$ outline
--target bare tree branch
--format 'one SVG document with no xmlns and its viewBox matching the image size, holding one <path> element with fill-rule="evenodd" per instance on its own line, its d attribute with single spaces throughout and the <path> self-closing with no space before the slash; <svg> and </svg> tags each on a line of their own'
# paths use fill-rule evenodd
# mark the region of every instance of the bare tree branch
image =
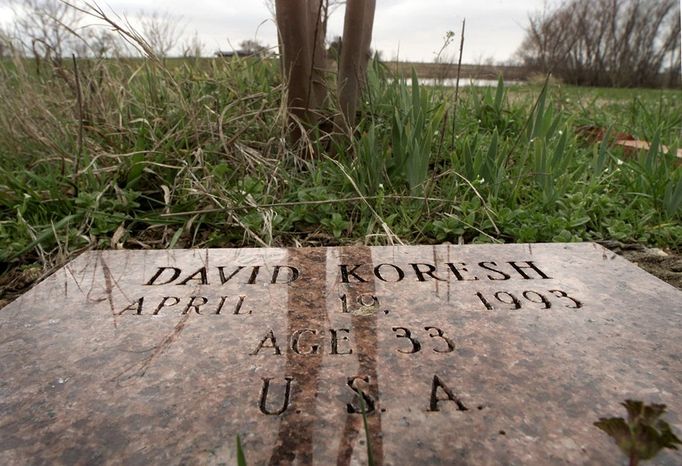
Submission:
<svg viewBox="0 0 682 466">
<path fill-rule="evenodd" d="M 556 8 L 531 17 L 524 42 L 517 55 L 526 65 L 544 72 L 551 72 L 567 82 L 586 85 L 637 86 L 671 85 L 680 82 L 679 52 L 680 48 L 680 4 L 678 0 L 571 0 Z"/>
</svg>

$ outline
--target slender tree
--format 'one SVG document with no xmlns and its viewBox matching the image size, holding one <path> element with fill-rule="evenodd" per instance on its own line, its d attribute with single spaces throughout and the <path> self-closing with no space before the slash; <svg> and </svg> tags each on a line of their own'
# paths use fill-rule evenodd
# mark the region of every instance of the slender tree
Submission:
<svg viewBox="0 0 682 466">
<path fill-rule="evenodd" d="M 316 121 L 316 114 L 310 110 L 318 110 L 322 105 L 326 97 L 326 88 L 324 84 L 325 51 L 321 17 L 321 0 L 276 0 L 276 16 L 278 28 L 283 73 L 287 82 L 288 96 L 288 106 L 291 113 L 301 119 L 311 123 Z"/>
<path fill-rule="evenodd" d="M 283 72 L 287 83 L 289 111 L 298 119 L 308 123 L 317 123 L 328 96 L 325 80 L 325 72 L 327 68 L 325 46 L 326 23 L 329 15 L 340 2 L 333 2 L 329 0 L 275 0 L 275 11 L 278 28 Z M 339 60 L 338 87 L 339 105 L 344 117 L 336 121 L 343 127 L 352 127 L 355 121 L 355 114 L 359 97 L 364 84 L 370 47 L 376 0 L 347 0 L 343 40 L 344 46 Z M 294 130 L 294 139 L 300 133 Z"/>
<path fill-rule="evenodd" d="M 339 66 L 339 72 L 337 82 L 340 108 L 347 124 L 351 127 L 355 122 L 356 110 L 358 101 L 365 83 L 367 66 L 370 55 L 370 49 L 376 1 L 372 0 L 347 0 L 344 24 L 344 31 Z"/>
</svg>

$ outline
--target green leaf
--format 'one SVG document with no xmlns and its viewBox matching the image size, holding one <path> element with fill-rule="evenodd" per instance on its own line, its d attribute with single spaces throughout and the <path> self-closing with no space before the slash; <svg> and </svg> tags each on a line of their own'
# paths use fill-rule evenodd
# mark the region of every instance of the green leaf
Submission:
<svg viewBox="0 0 682 466">
<path fill-rule="evenodd" d="M 242 447 L 240 437 L 238 433 L 236 438 L 237 458 L 237 466 L 247 466 L 247 464 L 244 452 Z"/>
<path fill-rule="evenodd" d="M 647 460 L 653 458 L 664 448 L 677 450 L 677 445 L 682 444 L 665 421 L 658 419 L 664 414 L 666 406 L 662 404 L 655 404 L 647 405 L 640 401 L 632 400 L 627 400 L 622 404 L 626 409 L 629 418 L 627 422 L 622 418 L 602 418 L 593 424 L 611 436 L 619 447 L 628 458 L 638 460 Z"/>
<path fill-rule="evenodd" d="M 498 80 L 495 99 L 494 103 L 494 107 L 497 113 L 501 111 L 504 94 L 504 83 L 503 76 L 504 75 L 500 74 Z"/>
<path fill-rule="evenodd" d="M 612 437 L 622 451 L 627 454 L 632 447 L 632 437 L 629 426 L 621 417 L 617 418 L 602 418 L 597 422 L 594 423 L 594 425 Z"/>
<path fill-rule="evenodd" d="M 412 72 L 412 87 L 413 111 L 416 111 L 420 106 L 420 98 L 419 83 L 417 74 L 415 69 L 413 67 Z"/>
<path fill-rule="evenodd" d="M 145 165 L 145 158 L 144 154 L 140 153 L 135 153 L 131 158 L 131 167 L 128 174 L 127 178 L 127 182 L 126 186 L 130 188 L 134 186 L 135 182 L 139 179 L 143 172 Z"/>
<path fill-rule="evenodd" d="M 665 446 L 658 431 L 653 426 L 647 425 L 642 425 L 638 432 L 635 435 L 635 453 L 639 459 L 646 460 L 650 459 L 656 456 Z M 673 445 L 673 449 L 677 448 Z"/>
<path fill-rule="evenodd" d="M 593 165 L 593 175 L 596 180 L 602 173 L 606 167 L 606 164 L 608 155 L 607 151 L 610 143 L 610 135 L 612 128 L 610 127 L 605 130 L 604 136 L 598 150 L 595 154 Z"/>
<path fill-rule="evenodd" d="M 682 441 L 673 433 L 669 424 L 665 421 L 659 420 L 657 423 L 657 427 L 661 434 L 661 441 L 664 448 L 670 448 L 668 449 L 678 450 L 677 445 L 682 445 Z"/>
<path fill-rule="evenodd" d="M 366 439 L 367 444 L 368 466 L 374 466 L 375 464 L 373 457 L 370 434 L 368 426 L 367 415 L 362 392 L 359 390 L 357 390 L 358 395 L 363 419 L 363 423 Z"/>
<path fill-rule="evenodd" d="M 22 256 L 37 246 L 42 245 L 48 241 L 53 240 L 57 231 L 72 222 L 79 221 L 83 214 L 79 212 L 74 214 L 68 215 L 56 223 L 45 229 L 29 244 L 18 252 L 13 254 L 9 253 L 0 253 L 0 260 L 5 260 L 10 261 Z"/>
</svg>

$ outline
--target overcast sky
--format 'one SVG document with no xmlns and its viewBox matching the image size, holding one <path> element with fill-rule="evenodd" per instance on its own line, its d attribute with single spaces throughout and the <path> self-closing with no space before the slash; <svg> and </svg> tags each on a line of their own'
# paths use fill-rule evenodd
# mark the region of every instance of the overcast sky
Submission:
<svg viewBox="0 0 682 466">
<path fill-rule="evenodd" d="M 462 20 L 466 18 L 464 61 L 470 64 L 491 58 L 498 62 L 510 58 L 522 42 L 529 14 L 542 9 L 544 0 L 377 0 L 372 48 L 382 51 L 384 59 L 391 59 L 399 55 L 401 60 L 432 61 L 442 46 L 446 31 L 454 31 L 457 35 L 456 43 L 451 48 L 450 54 L 457 55 Z M 257 38 L 260 42 L 273 46 L 277 43 L 275 27 L 264 0 L 146 0 L 99 0 L 98 3 L 106 9 L 106 5 L 119 15 L 134 18 L 142 11 L 150 12 L 154 10 L 169 13 L 181 19 L 186 35 L 191 35 L 196 31 L 204 47 L 204 54 L 210 54 L 219 49 L 238 48 L 240 41 Z M 343 10 L 338 10 L 332 18 L 328 33 L 329 38 L 342 34 Z"/>
</svg>

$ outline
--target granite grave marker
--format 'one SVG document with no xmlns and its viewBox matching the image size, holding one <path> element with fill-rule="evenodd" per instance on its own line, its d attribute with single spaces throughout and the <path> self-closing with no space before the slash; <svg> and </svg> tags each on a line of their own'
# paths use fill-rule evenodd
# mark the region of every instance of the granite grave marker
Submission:
<svg viewBox="0 0 682 466">
<path fill-rule="evenodd" d="M 667 404 L 666 419 L 677 434 L 682 430 L 682 293 L 596 244 L 564 244 L 139 251 L 105 251 L 85 253 L 0 312 L 0 464 L 152 464 L 236 464 L 235 438 L 239 433 L 249 464 L 366 464 L 367 453 L 361 406 L 367 410 L 368 433 L 376 464 L 622 464 L 623 458 L 613 441 L 592 424 L 601 416 L 623 415 L 619 403 L 628 398 Z M 682 465 L 681 452 L 665 451 L 656 458 L 657 464 Z"/>
</svg>

